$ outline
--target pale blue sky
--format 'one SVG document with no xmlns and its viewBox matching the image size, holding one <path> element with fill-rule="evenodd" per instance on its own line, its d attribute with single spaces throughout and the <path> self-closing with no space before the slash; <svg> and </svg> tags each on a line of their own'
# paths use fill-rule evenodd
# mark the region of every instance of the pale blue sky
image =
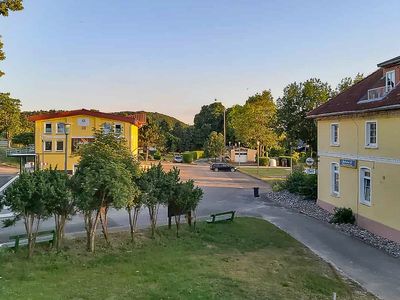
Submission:
<svg viewBox="0 0 400 300">
<path fill-rule="evenodd" d="M 398 37 L 400 1 L 266 1 L 170 0 L 148 1 L 118 0 L 25 0 L 25 10 L 0 19 L 0 33 L 3 37 L 7 58 L 0 66 L 7 73 L 0 81 L 0 92 L 11 92 L 13 96 L 22 99 L 24 110 L 93 108 L 105 111 L 134 110 L 157 111 L 171 115 L 190 123 L 202 105 L 211 103 L 215 97 L 228 106 L 244 102 L 248 96 L 269 88 L 277 98 L 288 83 L 318 77 L 335 85 L 342 77 L 354 75 L 358 72 L 371 73 L 378 62 L 400 55 L 400 41 Z"/>
</svg>

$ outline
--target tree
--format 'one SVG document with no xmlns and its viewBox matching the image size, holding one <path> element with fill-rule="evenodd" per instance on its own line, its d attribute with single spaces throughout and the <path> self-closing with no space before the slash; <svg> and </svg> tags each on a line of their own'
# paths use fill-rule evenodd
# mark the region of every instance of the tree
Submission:
<svg viewBox="0 0 400 300">
<path fill-rule="evenodd" d="M 175 208 L 179 212 L 192 212 L 193 215 L 196 216 L 195 211 L 203 195 L 203 191 L 199 187 L 195 187 L 193 180 L 189 180 L 185 182 L 176 182 L 173 191 L 173 197 L 171 197 L 170 202 Z M 179 231 L 181 216 L 179 213 L 174 216 L 176 227 L 176 236 L 179 237 Z"/>
<path fill-rule="evenodd" d="M 3 133 L 8 141 L 10 148 L 12 137 L 19 131 L 20 125 L 20 108 L 21 104 L 20 100 L 11 98 L 9 93 L 0 93 L 0 133 Z"/>
<path fill-rule="evenodd" d="M 340 93 L 344 91 L 353 85 L 359 82 L 364 79 L 364 75 L 361 73 L 357 73 L 353 79 L 350 77 L 346 77 L 341 80 L 337 86 L 335 90 L 332 94 L 332 96 L 335 96 Z"/>
<path fill-rule="evenodd" d="M 224 138 L 222 134 L 214 131 L 212 132 L 211 132 L 209 137 L 206 142 L 204 148 L 205 148 L 206 156 L 210 157 L 214 157 L 215 159 L 220 156 L 224 154 L 225 147 L 224 142 Z"/>
<path fill-rule="evenodd" d="M 325 102 L 330 98 L 332 90 L 328 83 L 324 83 L 319 79 L 313 78 L 301 83 L 292 83 L 285 87 L 283 96 L 277 100 L 278 111 L 278 128 L 281 133 L 286 133 L 288 144 L 294 145 L 300 140 L 309 144 L 315 149 L 317 145 L 317 129 L 314 121 L 306 118 L 308 112 L 314 109 Z"/>
<path fill-rule="evenodd" d="M 146 154 L 145 158 L 146 162 L 148 160 L 149 150 L 150 147 L 158 147 L 162 146 L 163 140 L 163 136 L 162 136 L 160 127 L 157 123 L 153 122 L 149 122 L 139 130 L 139 143 L 144 150 Z"/>
<path fill-rule="evenodd" d="M 160 164 L 156 165 L 152 165 L 146 172 L 144 172 L 139 181 L 139 185 L 141 192 L 142 202 L 148 209 L 151 226 L 151 237 L 154 239 L 157 222 L 158 213 L 160 205 L 165 205 L 168 200 L 168 195 L 170 192 L 168 189 L 168 183 L 166 174 Z"/>
<path fill-rule="evenodd" d="M 56 241 L 56 247 L 57 251 L 61 250 L 64 239 L 65 226 L 66 222 L 75 212 L 75 204 L 73 200 L 70 188 L 70 180 L 68 175 L 63 171 L 50 169 L 43 171 L 48 185 L 49 185 L 49 190 L 46 196 L 46 201 L 45 203 L 47 211 L 54 216 L 57 240 Z"/>
<path fill-rule="evenodd" d="M 22 0 L 0 0 L 0 15 L 4 16 L 8 16 L 9 15 L 9 11 L 18 11 L 23 9 Z M 2 49 L 3 49 L 3 44 L 1 40 L 0 41 L 0 61 L 4 60 L 6 58 L 4 53 Z M 4 75 L 4 74 L 5 73 L 0 70 L 0 77 Z"/>
<path fill-rule="evenodd" d="M 16 135 L 12 138 L 12 143 L 26 146 L 34 144 L 34 133 L 32 132 L 23 132 Z"/>
<path fill-rule="evenodd" d="M 95 234 L 99 220 L 101 223 L 104 237 L 108 243 L 108 221 L 107 216 L 109 207 L 112 205 L 114 208 L 119 209 L 127 206 L 127 201 L 131 198 L 133 193 L 132 182 L 132 171 L 135 167 L 135 163 L 132 155 L 126 145 L 126 141 L 111 131 L 107 134 L 99 131 L 95 133 L 95 139 L 92 143 L 85 145 L 79 150 L 80 160 L 77 171 L 73 178 L 73 190 L 78 208 L 84 213 L 85 227 L 87 234 L 87 247 L 88 251 L 94 252 L 95 246 Z"/>
<path fill-rule="evenodd" d="M 45 203 L 45 197 L 47 197 L 49 191 L 49 187 L 44 171 L 36 171 L 32 173 L 28 173 L 24 172 L 20 174 L 19 178 L 6 190 L 3 198 L 1 204 L 9 207 L 16 215 L 14 219 L 6 223 L 5 226 L 10 226 L 15 224 L 17 220 L 22 218 L 24 223 L 28 241 L 28 258 L 32 257 L 39 227 L 41 221 L 49 216 L 49 213 L 46 208 Z"/>
<path fill-rule="evenodd" d="M 222 103 L 215 100 L 215 102 L 211 104 L 202 106 L 201 111 L 195 115 L 194 120 L 194 146 L 198 148 L 203 147 L 205 142 L 209 136 L 212 131 L 223 132 L 223 117 L 225 108 Z"/>
<path fill-rule="evenodd" d="M 129 217 L 129 220 L 131 237 L 132 243 L 134 240 L 134 235 L 137 229 L 137 222 L 140 211 L 141 208 L 143 204 L 142 200 L 143 200 L 139 187 L 135 184 L 132 191 L 131 196 L 128 200 L 126 205 L 126 209 L 128 213 Z M 133 210 L 133 215 L 132 213 Z"/>
<path fill-rule="evenodd" d="M 228 116 L 228 121 L 229 127 L 233 129 L 235 138 L 239 140 L 243 144 L 253 148 L 257 148 L 257 142 L 260 142 L 260 145 L 269 149 L 276 146 L 278 138 L 275 131 L 276 123 L 276 113 L 277 109 L 270 91 L 265 90 L 260 94 L 256 94 L 253 96 L 249 97 L 244 106 L 237 105 L 230 109 Z"/>
</svg>

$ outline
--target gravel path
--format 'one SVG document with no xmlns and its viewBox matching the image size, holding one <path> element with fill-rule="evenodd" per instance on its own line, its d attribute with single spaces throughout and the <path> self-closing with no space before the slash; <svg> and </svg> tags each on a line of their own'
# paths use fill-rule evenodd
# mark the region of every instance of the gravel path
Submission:
<svg viewBox="0 0 400 300">
<path fill-rule="evenodd" d="M 294 209 L 304 214 L 325 222 L 329 222 L 332 216 L 332 214 L 317 206 L 314 201 L 306 200 L 301 196 L 295 195 L 285 191 L 279 192 L 268 192 L 262 195 L 263 199 L 271 201 L 283 207 Z M 365 242 L 376 248 L 380 249 L 395 257 L 400 258 L 400 244 L 374 234 L 356 225 L 348 224 L 332 224 L 336 229 Z"/>
</svg>

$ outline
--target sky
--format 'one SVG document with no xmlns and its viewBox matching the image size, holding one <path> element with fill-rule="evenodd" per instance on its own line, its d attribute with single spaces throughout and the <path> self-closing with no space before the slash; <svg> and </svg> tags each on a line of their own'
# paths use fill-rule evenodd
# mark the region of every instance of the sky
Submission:
<svg viewBox="0 0 400 300">
<path fill-rule="evenodd" d="M 249 96 L 270 89 L 275 98 L 281 96 L 285 85 L 317 77 L 335 87 L 341 78 L 361 72 L 366 75 L 374 71 L 378 63 L 400 55 L 400 41 L 398 37 L 400 0 L 376 1 L 320 1 L 184 0 L 135 1 L 131 0 L 24 0 L 24 11 L 11 13 L 8 18 L 0 17 L 0 30 L 7 58 L 0 65 L 0 69 L 7 74 L 0 79 L 0 92 L 10 92 L 13 97 L 22 100 L 22 110 L 89 108 L 108 112 L 124 110 L 138 110 L 155 111 L 173 116 L 187 123 L 193 123 L 193 116 L 205 105 L 217 99 L 227 106 L 244 103 Z"/>
</svg>

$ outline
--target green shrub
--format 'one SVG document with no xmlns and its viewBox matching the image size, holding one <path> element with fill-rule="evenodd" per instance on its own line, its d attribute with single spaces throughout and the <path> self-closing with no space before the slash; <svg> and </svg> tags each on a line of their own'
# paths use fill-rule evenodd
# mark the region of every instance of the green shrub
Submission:
<svg viewBox="0 0 400 300">
<path fill-rule="evenodd" d="M 278 192 L 283 190 L 286 189 L 286 183 L 283 179 L 282 181 L 276 181 L 272 183 L 272 189 L 274 192 Z"/>
<path fill-rule="evenodd" d="M 260 166 L 268 166 L 269 162 L 269 158 L 267 157 L 261 157 L 260 156 L 259 161 Z"/>
<path fill-rule="evenodd" d="M 317 175 L 309 175 L 300 170 L 294 170 L 293 173 L 288 176 L 285 184 L 286 188 L 289 192 L 302 195 L 310 199 L 317 199 Z"/>
<path fill-rule="evenodd" d="M 195 150 L 197 151 L 193 151 L 193 153 L 196 153 L 197 157 L 196 159 L 204 158 L 204 151 L 202 150 Z"/>
<path fill-rule="evenodd" d="M 191 152 L 186 152 L 182 154 L 183 162 L 186 163 L 192 163 L 193 161 L 193 153 Z"/>
<path fill-rule="evenodd" d="M 153 158 L 156 160 L 160 160 L 161 158 L 161 153 L 157 151 L 157 153 L 156 151 L 153 155 Z"/>
<path fill-rule="evenodd" d="M 353 213 L 351 208 L 335 208 L 334 210 L 334 214 L 331 220 L 330 221 L 331 223 L 335 223 L 340 224 L 345 223 L 354 224 L 355 222 L 355 217 Z"/>
</svg>

